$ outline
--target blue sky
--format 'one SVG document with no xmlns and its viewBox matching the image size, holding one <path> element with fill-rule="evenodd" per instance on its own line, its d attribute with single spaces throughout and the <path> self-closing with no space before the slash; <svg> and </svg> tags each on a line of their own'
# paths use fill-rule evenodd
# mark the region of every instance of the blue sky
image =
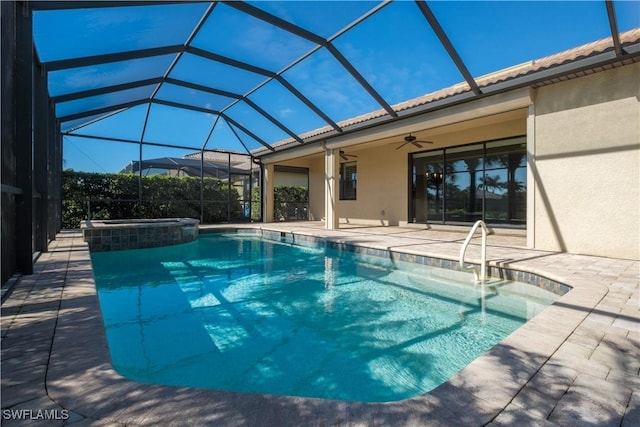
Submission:
<svg viewBox="0 0 640 427">
<path fill-rule="evenodd" d="M 364 13 L 381 5 L 371 1 L 277 2 L 254 1 L 249 3 L 325 38 L 339 50 L 390 105 L 464 81 L 413 1 L 392 2 L 349 31 L 339 32 Z M 610 33 L 604 1 L 515 1 L 491 2 L 429 1 L 430 7 L 474 77 L 607 37 Z M 327 50 L 224 4 L 218 4 L 190 46 L 278 73 L 336 122 L 381 108 Z M 207 3 L 62 11 L 43 11 L 34 13 L 34 39 L 42 62 L 171 45 L 183 44 L 207 8 Z M 207 148 L 244 150 L 226 122 L 213 114 L 153 104 L 150 109 L 144 103 L 77 130 L 78 133 L 138 141 L 144 133 L 144 141 L 200 147 L 208 140 Z M 251 92 L 248 98 L 296 134 L 326 126 L 324 121 L 276 80 L 208 60 L 193 53 L 184 53 L 168 77 L 241 95 Z M 149 78 L 163 77 L 176 55 L 161 56 L 50 72 L 50 94 L 56 96 Z M 223 96 L 164 83 L 155 96 L 159 99 L 220 111 L 270 144 L 289 137 L 286 132 L 267 120 L 248 104 Z M 136 144 L 107 142 L 68 136 L 63 139 L 65 166 L 76 170 L 116 172 L 140 155 Z M 157 86 L 149 85 L 125 91 L 57 104 L 57 115 L 62 116 L 151 96 Z M 614 1 L 620 32 L 640 26 L 640 1 Z M 145 146 L 142 158 L 183 155 L 190 151 Z M 236 131 L 249 150 L 260 147 L 260 143 L 237 127 Z M 289 63 L 308 54 L 300 63 L 284 71 Z M 64 128 L 71 129 L 81 121 L 68 121 Z"/>
</svg>

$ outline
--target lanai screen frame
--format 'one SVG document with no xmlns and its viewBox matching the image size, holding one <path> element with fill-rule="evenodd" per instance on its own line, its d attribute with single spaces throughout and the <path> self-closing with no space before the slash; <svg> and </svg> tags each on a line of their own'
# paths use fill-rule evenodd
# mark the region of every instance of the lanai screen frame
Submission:
<svg viewBox="0 0 640 427">
<path fill-rule="evenodd" d="M 227 110 L 241 101 L 287 134 L 291 139 L 299 144 L 316 142 L 318 138 L 304 138 L 294 132 L 249 98 L 251 94 L 272 80 L 277 81 L 295 97 L 322 118 L 330 130 L 321 134 L 320 139 L 326 140 L 334 136 L 418 113 L 424 111 L 397 111 L 389 103 L 335 45 L 334 40 L 390 5 L 392 1 L 383 1 L 332 36 L 327 38 L 321 36 L 247 3 L 236 1 L 208 2 L 147 1 L 33 1 L 28 4 L 33 11 L 46 11 L 68 9 L 89 9 L 111 7 L 127 7 L 193 3 L 208 3 L 207 9 L 185 42 L 181 44 L 43 62 L 47 73 L 77 67 L 170 54 L 177 55 L 162 77 L 141 80 L 51 97 L 54 104 L 155 84 L 156 88 L 148 99 L 139 99 L 112 106 L 56 117 L 62 122 L 113 112 L 143 104 L 156 104 L 212 114 L 226 122 L 236 135 L 239 144 L 249 153 L 250 151 L 237 133 L 236 129 L 250 136 L 269 152 L 277 151 L 270 143 L 228 115 Z M 278 71 L 274 71 L 205 50 L 192 45 L 194 39 L 218 4 L 223 4 L 283 30 L 317 46 Z M 286 79 L 283 74 L 319 49 L 326 49 L 380 106 L 382 112 L 377 119 L 358 126 L 341 127 Z M 173 78 L 168 76 L 185 53 L 264 76 L 267 80 L 245 93 L 237 93 Z M 429 107 L 437 108 L 500 92 L 507 88 L 512 89 L 513 85 L 495 85 L 489 88 L 480 88 L 440 23 L 425 0 L 415 0 L 418 9 L 424 18 L 425 24 L 431 27 L 470 90 Z M 181 103 L 157 99 L 156 95 L 163 84 L 172 84 L 234 99 L 231 104 L 221 110 L 203 108 Z M 621 45 L 613 2 L 605 0 L 607 15 L 616 57 L 623 57 L 626 53 Z M 200 147 L 187 147 L 191 149 L 204 149 L 209 141 L 210 134 Z M 140 140 L 144 144 L 154 144 L 145 140 L 144 130 Z"/>
<path fill-rule="evenodd" d="M 16 123 L 9 136 L 3 138 L 3 154 L 7 151 L 14 162 L 8 172 L 14 174 L 2 182 L 3 207 L 11 211 L 12 221 L 3 212 L 3 226 L 11 231 L 8 239 L 3 238 L 3 253 L 7 253 L 7 247 L 15 257 L 7 263 L 23 274 L 32 274 L 32 253 L 47 250 L 48 241 L 53 239 L 60 228 L 60 181 L 62 166 L 62 121 L 110 113 L 134 105 L 155 103 L 193 110 L 193 107 L 173 102 L 138 100 L 126 104 L 110 106 L 102 111 L 83 111 L 80 116 L 57 117 L 55 111 L 56 103 L 139 86 L 145 84 L 178 83 L 167 77 L 125 83 L 124 86 L 103 88 L 96 91 L 50 98 L 48 91 L 47 73 L 56 69 L 98 61 L 123 59 L 132 53 L 123 52 L 91 58 L 78 58 L 42 64 L 33 52 L 33 12 L 37 10 L 71 9 L 183 3 L 179 2 L 136 1 L 128 2 L 106 1 L 35 1 L 30 2 L 2 2 L 3 29 L 10 29 L 3 41 L 3 65 L 14 72 L 7 82 L 3 77 L 3 92 L 3 118 L 10 103 L 7 119 Z M 470 90 L 438 100 L 399 110 L 393 109 L 389 105 L 335 47 L 330 39 L 320 37 L 247 4 L 234 2 L 222 2 L 299 36 L 322 44 L 381 106 L 381 112 L 374 114 L 372 118 L 345 126 L 339 126 L 321 110 L 303 102 L 325 120 L 329 129 L 304 138 L 296 134 L 290 136 L 295 145 L 285 143 L 282 148 L 273 146 L 257 135 L 252 135 L 265 149 L 253 153 L 256 157 L 305 144 L 324 142 L 334 137 L 354 132 L 514 89 L 525 87 L 567 75 L 628 60 L 635 61 L 640 54 L 638 43 L 626 46 L 621 44 L 613 2 L 605 0 L 608 21 L 610 26 L 613 49 L 509 80 L 483 87 L 469 74 L 446 33 L 424 1 L 416 0 L 416 4 L 464 78 Z M 177 52 L 209 56 L 183 44 L 144 50 L 144 55 Z M 281 75 L 232 60 L 216 56 L 208 59 L 221 60 L 239 68 L 265 74 L 287 86 Z M 222 111 L 198 109 L 207 113 L 216 114 L 232 127 L 250 135 L 246 128 Z M 218 95 L 230 96 L 246 102 L 246 96 L 192 85 L 192 89 L 206 89 Z M 249 102 L 249 106 L 271 121 L 256 105 Z M 197 150 L 206 149 L 206 141 L 199 147 L 183 147 Z M 47 201 L 34 210 L 38 199 Z M 151 144 L 141 138 L 139 146 Z M 384 2 L 378 8 L 383 9 L 389 2 Z M 3 281 L 7 278 L 3 267 Z"/>
</svg>

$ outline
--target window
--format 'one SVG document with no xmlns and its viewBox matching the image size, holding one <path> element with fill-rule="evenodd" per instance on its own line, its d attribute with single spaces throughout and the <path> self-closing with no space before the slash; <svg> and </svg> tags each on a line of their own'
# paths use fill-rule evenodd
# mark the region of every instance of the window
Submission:
<svg viewBox="0 0 640 427">
<path fill-rule="evenodd" d="M 434 222 L 454 224 L 459 223 L 470 223 L 482 218 L 489 224 L 524 227 L 526 223 L 526 145 L 525 136 L 508 139 L 455 147 L 442 150 L 435 150 L 413 154 L 411 158 L 411 190 L 409 219 L 415 223 Z"/>
<path fill-rule="evenodd" d="M 517 144 L 507 144 L 508 141 L 497 141 L 486 144 L 486 158 L 485 174 L 482 187 L 486 195 L 485 220 L 490 223 L 525 224 L 526 218 L 526 145 L 523 141 Z"/>
<path fill-rule="evenodd" d="M 459 147 L 445 150 L 445 166 L 446 176 L 444 192 L 444 213 L 446 222 L 473 222 L 483 218 L 483 193 L 481 189 L 483 173 L 483 143 L 478 145 Z"/>
<path fill-rule="evenodd" d="M 356 200 L 357 180 L 357 169 L 356 162 L 349 162 L 345 163 L 341 163 L 340 166 L 339 182 L 340 190 L 340 200 Z"/>
</svg>

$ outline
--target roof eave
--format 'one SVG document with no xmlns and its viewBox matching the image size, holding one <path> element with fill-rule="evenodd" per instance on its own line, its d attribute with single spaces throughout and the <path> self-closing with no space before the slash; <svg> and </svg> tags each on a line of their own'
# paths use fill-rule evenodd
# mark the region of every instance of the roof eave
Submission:
<svg viewBox="0 0 640 427">
<path fill-rule="evenodd" d="M 376 111 L 371 114 L 373 118 L 344 126 L 341 133 L 330 129 L 323 133 L 320 129 L 316 135 L 304 139 L 304 145 L 296 144 L 292 141 L 283 141 L 278 144 L 274 144 L 275 153 L 262 150 L 255 150 L 251 154 L 256 157 L 261 157 L 271 154 L 280 153 L 322 143 L 328 143 L 332 138 L 340 137 L 383 125 L 401 121 L 411 117 L 422 115 L 457 105 L 507 92 L 525 87 L 534 87 L 554 83 L 554 79 L 564 77 L 610 65 L 621 64 L 630 61 L 636 62 L 640 61 L 640 40 L 624 46 L 625 55 L 619 57 L 612 48 L 605 51 L 541 69 L 536 70 L 481 87 L 483 93 L 475 94 L 468 90 L 398 111 L 398 117 L 392 117 L 386 114 L 376 115 Z"/>
</svg>

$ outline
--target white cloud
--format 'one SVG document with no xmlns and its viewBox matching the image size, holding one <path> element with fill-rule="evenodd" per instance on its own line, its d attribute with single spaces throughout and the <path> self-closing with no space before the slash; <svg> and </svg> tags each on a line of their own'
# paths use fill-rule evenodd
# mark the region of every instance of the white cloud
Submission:
<svg viewBox="0 0 640 427">
<path fill-rule="evenodd" d="M 292 109 L 288 107 L 284 107 L 286 108 L 282 108 L 279 112 L 280 117 L 288 117 L 295 113 L 295 110 Z"/>
</svg>

